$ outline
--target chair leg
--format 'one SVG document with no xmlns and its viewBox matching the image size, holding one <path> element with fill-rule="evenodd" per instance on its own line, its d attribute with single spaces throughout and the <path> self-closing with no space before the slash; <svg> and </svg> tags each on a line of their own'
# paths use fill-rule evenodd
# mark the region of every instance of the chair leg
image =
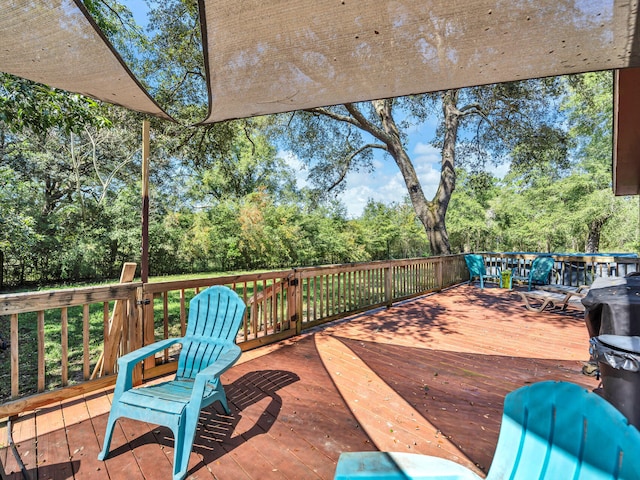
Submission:
<svg viewBox="0 0 640 480">
<path fill-rule="evenodd" d="M 189 425 L 183 424 L 189 422 L 180 422 L 173 431 L 174 437 L 174 451 L 173 474 L 173 480 L 183 480 L 187 474 L 190 455 L 193 442 L 193 437 L 191 437 L 191 441 L 186 444 L 187 436 L 184 431 L 189 429 Z"/>
<path fill-rule="evenodd" d="M 226 414 L 229 415 L 231 414 L 231 410 L 229 409 L 226 394 L 224 390 L 221 385 L 219 385 L 218 398 Z"/>
<path fill-rule="evenodd" d="M 108 456 L 110 445 L 112 438 L 113 431 L 117 417 L 111 413 L 110 413 L 105 431 L 105 436 L 103 442 L 103 447 L 101 451 L 98 455 L 98 459 L 102 461 Z"/>
<path fill-rule="evenodd" d="M 555 304 L 552 299 L 547 299 L 543 300 L 541 305 L 538 308 L 532 305 L 529 298 L 525 292 L 517 292 L 525 303 L 525 309 L 538 313 L 542 313 L 549 304 L 550 308 L 554 308 Z"/>
<path fill-rule="evenodd" d="M 199 406 L 191 408 L 187 406 L 183 419 L 179 423 L 174 431 L 175 446 L 174 453 L 173 480 L 182 480 L 187 476 L 189 462 L 197 428 L 200 410 Z"/>
</svg>

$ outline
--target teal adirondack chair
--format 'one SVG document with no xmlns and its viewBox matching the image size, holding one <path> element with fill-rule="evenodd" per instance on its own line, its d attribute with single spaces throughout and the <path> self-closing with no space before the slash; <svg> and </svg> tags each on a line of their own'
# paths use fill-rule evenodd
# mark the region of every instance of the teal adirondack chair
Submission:
<svg viewBox="0 0 640 480">
<path fill-rule="evenodd" d="M 557 480 L 561 479 L 584 480 L 640 480 L 640 432 L 615 408 L 600 396 L 572 383 L 548 381 L 522 387 L 506 396 L 501 428 L 494 458 L 485 480 Z M 481 480 L 479 476 L 457 463 L 441 458 L 408 453 L 368 452 L 341 453 L 334 480 L 406 480 L 410 479 Z"/>
<path fill-rule="evenodd" d="M 533 261 L 528 275 L 522 276 L 517 274 L 517 267 L 512 269 L 511 282 L 509 289 L 513 288 L 512 287 L 513 280 L 527 282 L 529 292 L 534 285 L 544 285 L 548 284 L 550 275 L 555 263 L 555 261 L 553 257 L 546 255 L 541 255 L 536 257 Z"/>
<path fill-rule="evenodd" d="M 470 283 L 472 282 L 474 277 L 479 277 L 480 287 L 483 290 L 485 279 L 496 280 L 502 287 L 502 279 L 500 274 L 500 270 L 498 267 L 496 275 L 488 274 L 486 270 L 483 257 L 477 254 L 466 254 L 464 257 L 470 276 Z"/>
<path fill-rule="evenodd" d="M 102 461 L 108 454 L 114 426 L 117 418 L 124 417 L 169 427 L 173 432 L 175 444 L 174 453 L 173 480 L 181 480 L 186 477 L 189 459 L 195 435 L 200 410 L 219 400 L 226 413 L 230 413 L 225 393 L 219 377 L 237 361 L 242 352 L 234 342 L 241 324 L 246 307 L 236 293 L 226 287 L 216 286 L 206 289 L 194 297 L 189 304 L 189 313 L 186 336 L 182 338 L 168 339 L 151 344 L 121 357 L 118 361 L 119 370 L 110 413 L 106 429 L 103 448 L 98 457 Z M 176 375 L 173 380 L 146 387 L 132 388 L 132 375 L 135 365 L 147 357 L 165 349 L 175 344 L 182 344 Z"/>
</svg>

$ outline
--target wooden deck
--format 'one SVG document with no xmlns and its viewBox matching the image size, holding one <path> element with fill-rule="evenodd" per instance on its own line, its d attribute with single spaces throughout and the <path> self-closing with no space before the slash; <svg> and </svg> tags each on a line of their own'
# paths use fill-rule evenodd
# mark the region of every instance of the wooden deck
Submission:
<svg viewBox="0 0 640 480">
<path fill-rule="evenodd" d="M 189 479 L 332 479 L 340 452 L 377 449 L 426 453 L 450 458 L 485 473 L 490 466 L 498 436 L 504 395 L 525 384 L 550 379 L 569 381 L 595 389 L 599 382 L 581 374 L 582 361 L 588 359 L 588 335 L 581 313 L 535 313 L 525 310 L 517 294 L 493 287 L 483 290 L 467 285 L 326 325 L 295 339 L 245 353 L 238 364 L 222 376 L 233 413 L 226 417 L 217 406 L 203 411 L 191 459 Z M 24 414 L 12 424 L 13 437 L 29 479 L 170 479 L 173 441 L 167 428 L 121 419 L 112 443 L 112 453 L 104 463 L 97 460 L 110 404 L 111 389 Z M 6 422 L 0 426 L 0 458 L 9 479 L 22 479 L 20 468 L 7 444 Z"/>
</svg>

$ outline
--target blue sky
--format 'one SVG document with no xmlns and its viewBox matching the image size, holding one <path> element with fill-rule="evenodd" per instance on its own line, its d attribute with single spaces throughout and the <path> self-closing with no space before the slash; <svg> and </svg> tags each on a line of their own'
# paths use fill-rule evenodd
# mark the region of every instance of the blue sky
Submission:
<svg viewBox="0 0 640 480">
<path fill-rule="evenodd" d="M 397 166 L 391 157 L 376 151 L 374 161 L 375 170 L 371 173 L 365 172 L 349 173 L 346 178 L 346 189 L 338 197 L 347 209 L 348 216 L 354 218 L 360 215 L 369 199 L 388 204 L 401 201 L 408 193 L 403 179 Z M 410 143 L 409 152 L 426 195 L 429 199 L 434 195 L 439 181 L 440 171 L 440 151 L 428 144 L 434 133 L 430 133 L 429 136 L 419 135 L 422 140 Z M 300 187 L 308 185 L 307 177 L 308 172 L 301 161 L 289 152 L 279 152 L 280 156 L 286 160 L 297 174 L 298 186 Z"/>
<path fill-rule="evenodd" d="M 348 174 L 346 178 L 346 190 L 338 196 L 346 208 L 349 217 L 356 218 L 360 216 L 369 199 L 387 204 L 395 202 L 401 202 L 407 195 L 407 189 L 401 174 L 392 157 L 375 150 L 374 171 L 370 173 L 362 172 Z M 435 137 L 435 124 L 426 123 L 409 132 L 408 154 L 413 162 L 424 192 L 429 201 L 434 197 L 439 183 L 441 155 L 440 151 L 428 143 Z M 280 151 L 278 155 L 286 160 L 296 174 L 299 187 L 308 186 L 307 177 L 308 172 L 303 163 L 290 152 Z M 487 167 L 491 173 L 499 178 L 503 178 L 508 169 L 508 164 L 495 167 Z"/>
<path fill-rule="evenodd" d="M 140 25 L 144 27 L 147 23 L 147 13 L 149 9 L 145 1 L 146 0 L 121 0 L 122 4 L 127 6 L 130 10 L 136 22 Z"/>
</svg>

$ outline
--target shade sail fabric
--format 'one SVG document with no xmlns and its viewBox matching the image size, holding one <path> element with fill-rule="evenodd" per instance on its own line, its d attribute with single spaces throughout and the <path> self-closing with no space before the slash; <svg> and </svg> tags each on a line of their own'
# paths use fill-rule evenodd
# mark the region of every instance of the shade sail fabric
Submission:
<svg viewBox="0 0 640 480">
<path fill-rule="evenodd" d="M 638 0 L 199 0 L 210 104 L 205 123 L 299 109 L 546 76 L 640 66 L 640 29 L 638 19 Z M 0 0 L 0 70 L 163 118 L 169 118 L 140 85 L 85 13 L 80 0 Z"/>
<path fill-rule="evenodd" d="M 563 74 L 640 66 L 637 0 L 268 0 L 199 0 L 210 91 L 210 112 L 204 123 L 307 108 L 463 87 Z"/>
<path fill-rule="evenodd" d="M 93 98 L 166 119 L 171 119 L 155 102 L 135 78 L 91 20 L 85 14 L 82 5 L 71 0 L 0 0 L 0 70 L 18 76 L 65 90 L 82 94 Z"/>
</svg>

